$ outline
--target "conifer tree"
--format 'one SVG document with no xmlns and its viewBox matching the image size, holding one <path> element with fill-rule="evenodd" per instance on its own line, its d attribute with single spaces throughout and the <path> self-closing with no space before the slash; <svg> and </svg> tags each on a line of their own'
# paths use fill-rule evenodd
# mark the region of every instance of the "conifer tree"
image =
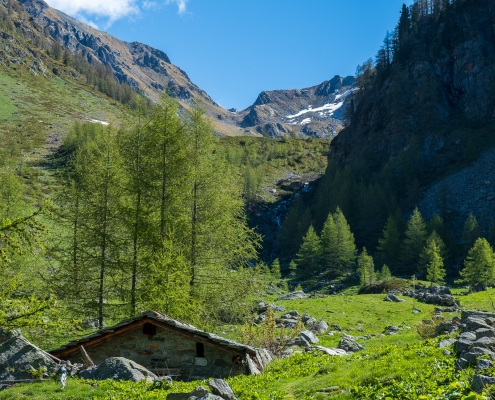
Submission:
<svg viewBox="0 0 495 400">
<path fill-rule="evenodd" d="M 492 247 L 491 247 L 486 239 L 482 238 L 478 238 L 473 246 L 469 251 L 464 263 L 465 268 L 460 272 L 461 278 L 460 282 L 464 282 L 469 284 L 471 288 L 477 284 L 485 285 L 492 283 L 494 277 L 495 259 Z"/>
<path fill-rule="evenodd" d="M 337 273 L 342 273 L 351 268 L 354 267 L 355 263 L 357 250 L 356 248 L 354 236 L 344 215 L 340 208 L 338 208 L 334 214 L 333 217 L 338 234 L 337 249 L 335 260 L 335 269 Z"/>
<path fill-rule="evenodd" d="M 465 251 L 464 255 L 472 248 L 476 241 L 480 236 L 480 228 L 477 221 L 476 217 L 471 213 L 470 213 L 465 222 L 462 237 Z"/>
<path fill-rule="evenodd" d="M 386 263 L 393 265 L 399 260 L 400 256 L 401 235 L 394 217 L 390 216 L 389 217 L 383 231 L 383 238 L 379 239 L 379 244 L 377 248 L 381 260 Z"/>
<path fill-rule="evenodd" d="M 379 277 L 380 280 L 387 281 L 392 277 L 389 267 L 385 264 L 384 264 L 380 272 Z"/>
<path fill-rule="evenodd" d="M 296 263 L 298 267 L 300 274 L 304 276 L 309 276 L 317 272 L 321 262 L 321 242 L 312 225 L 311 225 L 307 233 L 304 237 L 301 246 L 297 255 L 296 256 Z"/>
<path fill-rule="evenodd" d="M 437 245 L 435 240 L 431 240 L 425 249 L 425 258 L 427 261 L 426 269 L 427 267 L 427 275 L 426 277 L 430 284 L 443 282 L 443 280 L 446 274 L 444 267 L 443 259 L 440 253 L 440 249 Z"/>
<path fill-rule="evenodd" d="M 278 258 L 276 258 L 273 262 L 271 266 L 271 273 L 274 278 L 278 280 L 282 278 L 281 272 L 280 269 L 280 262 Z"/>
<path fill-rule="evenodd" d="M 332 271 L 336 267 L 335 262 L 338 254 L 337 250 L 339 237 L 337 227 L 335 223 L 333 215 L 329 214 L 321 232 L 321 243 L 323 264 L 325 269 Z"/>
<path fill-rule="evenodd" d="M 376 277 L 373 258 L 368 254 L 366 247 L 363 248 L 362 252 L 358 258 L 358 271 L 360 275 L 360 281 L 362 286 L 373 283 L 375 281 Z"/>
<path fill-rule="evenodd" d="M 431 247 L 431 243 L 434 242 L 438 250 L 443 262 L 444 262 L 447 254 L 447 250 L 445 245 L 443 241 L 436 231 L 433 231 L 428 237 L 422 252 L 421 253 L 419 263 L 419 267 L 418 271 L 421 273 L 427 273 L 428 264 L 430 263 L 431 259 L 430 249 Z"/>
<path fill-rule="evenodd" d="M 402 272 L 410 273 L 414 273 L 418 265 L 419 259 L 427 238 L 427 234 L 426 225 L 417 207 L 416 207 L 408 222 L 402 249 L 403 259 L 406 266 L 407 270 Z"/>
</svg>

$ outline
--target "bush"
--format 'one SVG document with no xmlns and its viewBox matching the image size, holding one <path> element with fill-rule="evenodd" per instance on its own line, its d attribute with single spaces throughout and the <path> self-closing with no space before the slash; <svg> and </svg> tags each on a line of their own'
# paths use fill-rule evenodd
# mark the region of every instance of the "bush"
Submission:
<svg viewBox="0 0 495 400">
<path fill-rule="evenodd" d="M 398 278 L 393 278 L 389 280 L 383 280 L 371 283 L 360 288 L 358 294 L 377 294 L 386 293 L 391 290 L 395 290 L 402 291 L 411 287 L 410 282 L 406 280 Z"/>
</svg>

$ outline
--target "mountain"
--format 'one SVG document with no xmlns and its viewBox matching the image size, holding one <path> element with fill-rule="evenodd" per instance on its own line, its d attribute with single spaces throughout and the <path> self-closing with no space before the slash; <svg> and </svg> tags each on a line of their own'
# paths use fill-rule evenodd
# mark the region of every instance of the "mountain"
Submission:
<svg viewBox="0 0 495 400">
<path fill-rule="evenodd" d="M 138 42 L 129 43 L 120 40 L 111 35 L 93 28 L 62 12 L 52 8 L 42 0 L 19 0 L 25 10 L 38 25 L 43 29 L 44 33 L 60 43 L 73 54 L 79 53 L 91 64 L 99 64 L 110 67 L 118 82 L 129 85 L 138 92 L 142 92 L 154 101 L 158 101 L 160 94 L 166 90 L 181 103 L 184 108 L 189 108 L 194 100 L 199 100 L 204 106 L 208 115 L 212 118 L 217 133 L 221 135 L 248 135 L 278 137 L 288 136 L 292 131 L 301 136 L 333 137 L 344 128 L 344 112 L 347 95 L 353 91 L 354 78 L 336 76 L 332 79 L 314 87 L 298 90 L 282 90 L 262 92 L 254 104 L 241 112 L 228 111 L 219 106 L 208 94 L 192 82 L 184 71 L 173 64 L 168 56 L 162 51 Z"/>
<path fill-rule="evenodd" d="M 188 109 L 195 100 L 200 101 L 204 106 L 209 116 L 213 118 L 215 128 L 218 133 L 224 135 L 237 135 L 243 130 L 236 126 L 235 119 L 232 114 L 215 103 L 210 96 L 191 81 L 185 72 L 173 64 L 167 55 L 162 51 L 141 43 L 135 42 L 130 43 L 122 41 L 106 33 L 93 28 L 62 12 L 52 8 L 42 0 L 19 0 L 22 6 L 31 17 L 44 31 L 49 36 L 60 43 L 73 54 L 79 53 L 91 64 L 99 64 L 110 67 L 116 79 L 121 83 L 129 85 L 137 91 L 141 92 L 154 101 L 158 101 L 160 94 L 166 90 L 181 103 L 182 107 Z"/>
<path fill-rule="evenodd" d="M 349 96 L 355 89 L 355 78 L 351 76 L 344 78 L 337 75 L 332 79 L 316 86 L 299 90 L 287 90 L 265 91 L 260 94 L 254 104 L 237 115 L 237 122 L 245 129 L 265 136 L 276 137 L 288 136 L 292 131 L 302 136 L 310 136 L 326 138 L 335 136 L 345 127 L 344 114 Z"/>
<path fill-rule="evenodd" d="M 457 0 L 428 3 L 416 0 L 411 7 L 403 6 L 400 20 L 394 32 L 386 37 L 376 56 L 360 66 L 354 90 L 348 98 L 349 106 L 346 111 L 349 123 L 331 142 L 329 157 L 329 165 L 315 192 L 301 197 L 294 204 L 282 227 L 278 246 L 287 260 L 293 257 L 311 223 L 319 232 L 329 213 L 340 207 L 346 216 L 359 246 L 375 252 L 389 215 L 402 228 L 416 205 L 427 221 L 436 214 L 442 219 L 442 239 L 450 244 L 450 257 L 461 263 L 466 255 L 465 248 L 451 243 L 463 243 L 464 224 L 471 213 L 479 221 L 479 234 L 495 241 L 495 177 L 494 172 L 495 136 L 495 3 L 490 1 Z M 397 259 L 393 261 L 393 273 L 413 273 L 413 269 Z"/>
</svg>

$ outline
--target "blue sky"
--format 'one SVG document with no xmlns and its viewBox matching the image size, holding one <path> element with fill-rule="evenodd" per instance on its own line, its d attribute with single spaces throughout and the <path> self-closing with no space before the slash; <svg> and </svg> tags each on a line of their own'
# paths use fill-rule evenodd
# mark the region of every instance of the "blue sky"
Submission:
<svg viewBox="0 0 495 400">
<path fill-rule="evenodd" d="M 376 54 L 388 29 L 392 30 L 397 23 L 404 0 L 158 0 L 47 0 L 48 4 L 96 26 L 125 41 L 140 41 L 164 51 L 175 65 L 186 71 L 192 81 L 205 91 L 222 107 L 243 109 L 252 104 L 262 90 L 303 88 L 318 84 L 337 75 L 354 75 L 357 64 Z M 411 4 L 413 0 L 405 0 L 406 4 Z"/>
</svg>

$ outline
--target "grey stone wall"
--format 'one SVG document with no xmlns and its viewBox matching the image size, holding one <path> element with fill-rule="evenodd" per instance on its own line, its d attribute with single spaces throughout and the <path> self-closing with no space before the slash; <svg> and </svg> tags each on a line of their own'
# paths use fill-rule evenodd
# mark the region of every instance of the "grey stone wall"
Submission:
<svg viewBox="0 0 495 400">
<path fill-rule="evenodd" d="M 178 372 L 177 380 L 186 380 L 210 378 L 223 378 L 248 373 L 245 365 L 234 362 L 236 355 L 229 351 L 220 349 L 204 343 L 204 357 L 197 357 L 196 342 L 185 337 L 158 327 L 154 336 L 144 335 L 142 326 L 104 343 L 93 347 L 85 348 L 88 354 L 95 364 L 99 364 L 109 357 L 124 357 L 130 359 L 152 371 L 159 370 L 158 373 L 169 370 L 174 374 Z M 77 353 L 66 358 L 72 362 L 82 362 L 81 354 Z"/>
</svg>

